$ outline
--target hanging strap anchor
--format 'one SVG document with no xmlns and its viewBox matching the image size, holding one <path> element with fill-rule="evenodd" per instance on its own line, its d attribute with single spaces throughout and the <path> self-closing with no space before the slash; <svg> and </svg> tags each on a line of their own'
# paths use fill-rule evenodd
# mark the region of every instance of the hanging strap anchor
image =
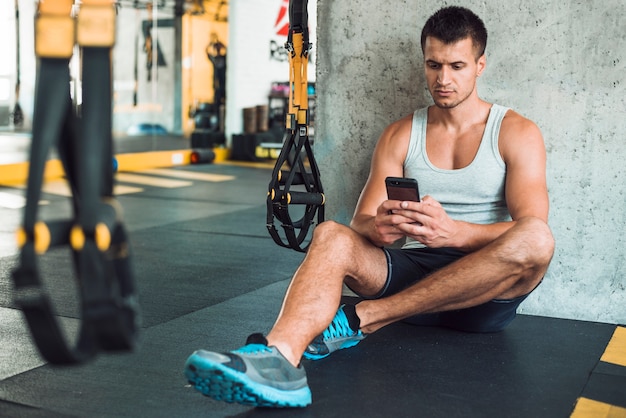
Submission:
<svg viewBox="0 0 626 418">
<path fill-rule="evenodd" d="M 313 154 L 312 146 L 309 136 L 308 84 L 307 77 L 308 57 L 312 46 L 309 42 L 307 0 L 290 0 L 289 5 L 290 25 L 288 39 L 285 47 L 289 53 L 290 73 L 290 92 L 288 113 L 286 117 L 286 129 L 283 139 L 283 145 L 273 170 L 267 197 L 267 228 L 274 241 L 281 246 L 303 252 L 307 250 L 310 242 L 306 243 L 310 227 L 315 224 L 316 214 L 318 224 L 324 221 L 324 210 L 325 200 L 318 167 Z M 284 239 L 274 225 L 274 217 L 281 222 L 284 234 Z M 299 206 L 297 220 L 294 220 L 290 210 L 295 205 Z"/>
</svg>

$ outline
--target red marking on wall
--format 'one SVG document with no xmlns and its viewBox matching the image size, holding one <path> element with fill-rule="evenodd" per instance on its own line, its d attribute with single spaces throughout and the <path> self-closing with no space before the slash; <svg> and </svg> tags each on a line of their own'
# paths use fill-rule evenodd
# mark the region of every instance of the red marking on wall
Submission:
<svg viewBox="0 0 626 418">
<path fill-rule="evenodd" d="M 289 0 L 283 0 L 274 26 L 276 30 L 276 34 L 280 36 L 288 36 L 289 32 L 289 17 L 288 13 L 289 5 Z"/>
</svg>

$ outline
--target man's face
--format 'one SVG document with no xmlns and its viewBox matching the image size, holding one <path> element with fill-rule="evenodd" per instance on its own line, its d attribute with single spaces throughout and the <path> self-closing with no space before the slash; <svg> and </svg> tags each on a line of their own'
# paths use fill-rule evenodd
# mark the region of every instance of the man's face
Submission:
<svg viewBox="0 0 626 418">
<path fill-rule="evenodd" d="M 477 61 L 471 38 L 466 38 L 455 43 L 447 44 L 434 37 L 426 37 L 424 49 L 424 62 L 425 74 L 428 87 L 436 106 L 443 108 L 453 108 L 464 102 L 476 89 L 476 79 L 484 70 L 486 62 L 484 54 Z"/>
</svg>

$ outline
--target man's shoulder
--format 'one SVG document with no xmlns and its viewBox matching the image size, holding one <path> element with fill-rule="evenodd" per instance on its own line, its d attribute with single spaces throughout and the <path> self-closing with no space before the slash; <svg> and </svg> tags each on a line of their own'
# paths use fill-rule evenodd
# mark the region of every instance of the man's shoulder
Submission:
<svg viewBox="0 0 626 418">
<path fill-rule="evenodd" d="M 538 126 L 530 119 L 511 109 L 509 109 L 502 121 L 499 138 L 500 149 L 506 162 L 512 155 L 516 155 L 520 151 L 520 147 L 524 149 L 537 145 L 543 148 L 543 139 L 542 134 Z"/>
<path fill-rule="evenodd" d="M 378 153 L 383 154 L 395 155 L 398 161 L 404 161 L 408 147 L 411 133 L 412 123 L 412 113 L 404 117 L 393 122 L 388 125 L 380 136 L 377 147 Z"/>
<path fill-rule="evenodd" d="M 536 128 L 537 126 L 532 120 L 522 115 L 513 109 L 507 108 L 508 109 L 503 119 L 502 124 L 503 127 L 507 126 L 516 129 L 521 129 Z"/>
<path fill-rule="evenodd" d="M 396 120 L 388 125 L 385 130 L 387 134 L 393 135 L 402 134 L 410 131 L 412 124 L 413 117 L 413 113 L 411 113 L 406 115 L 400 119 Z"/>
</svg>

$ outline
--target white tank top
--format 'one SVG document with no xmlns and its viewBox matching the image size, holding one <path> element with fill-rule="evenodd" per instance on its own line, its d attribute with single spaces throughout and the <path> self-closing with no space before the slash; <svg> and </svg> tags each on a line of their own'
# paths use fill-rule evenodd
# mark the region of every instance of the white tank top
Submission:
<svg viewBox="0 0 626 418">
<path fill-rule="evenodd" d="M 498 140 L 502 120 L 509 109 L 493 103 L 477 153 L 472 162 L 464 168 L 451 170 L 441 169 L 431 163 L 426 152 L 426 133 L 428 108 L 417 109 L 414 113 L 407 156 L 404 163 L 404 176 L 417 179 L 421 196 L 429 195 L 442 204 L 447 213 L 452 219 L 481 224 L 487 224 L 511 220 L 505 201 L 505 190 L 506 166 L 498 149 Z M 424 245 L 408 237 L 403 248 L 423 247 Z"/>
</svg>

